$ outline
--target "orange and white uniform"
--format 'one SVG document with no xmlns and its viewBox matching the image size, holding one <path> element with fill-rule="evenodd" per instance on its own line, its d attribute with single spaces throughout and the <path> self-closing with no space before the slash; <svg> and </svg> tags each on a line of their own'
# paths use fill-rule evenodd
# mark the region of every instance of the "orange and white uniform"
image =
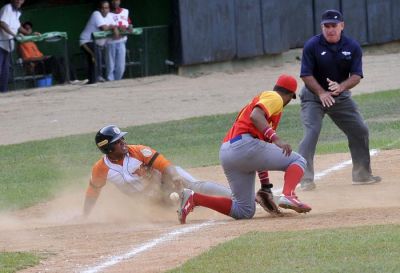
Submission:
<svg viewBox="0 0 400 273">
<path fill-rule="evenodd" d="M 87 197 L 97 197 L 100 193 L 101 189 L 107 182 L 111 182 L 119 189 L 125 193 L 129 194 L 142 191 L 144 187 L 142 179 L 147 172 L 156 170 L 162 173 L 171 163 L 162 155 L 150 147 L 141 145 L 128 145 L 128 151 L 123 160 L 116 162 L 111 162 L 107 156 L 105 155 L 93 166 L 91 178 L 86 194 Z"/>
</svg>

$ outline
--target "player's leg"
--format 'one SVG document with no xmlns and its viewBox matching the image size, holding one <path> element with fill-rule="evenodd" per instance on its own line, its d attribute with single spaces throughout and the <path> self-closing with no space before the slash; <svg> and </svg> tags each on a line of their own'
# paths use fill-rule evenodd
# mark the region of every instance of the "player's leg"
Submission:
<svg viewBox="0 0 400 273">
<path fill-rule="evenodd" d="M 372 174 L 370 164 L 369 141 L 369 130 L 360 113 L 358 107 L 350 97 L 343 100 L 339 103 L 335 104 L 333 108 L 328 110 L 328 114 L 333 121 L 346 135 L 348 139 L 348 143 L 353 163 L 352 177 L 354 182 L 364 182 L 375 183 L 380 181 L 380 177 L 373 177 Z"/>
<path fill-rule="evenodd" d="M 301 184 L 303 190 L 311 190 L 315 188 L 314 179 L 314 158 L 316 147 L 320 133 L 322 125 L 322 121 L 324 116 L 324 111 L 321 104 L 316 96 L 311 93 L 308 89 L 304 87 L 300 95 L 301 99 L 301 117 L 303 125 L 304 133 L 303 138 L 299 145 L 299 153 L 307 160 L 307 164 L 304 175 L 302 179 Z"/>
<path fill-rule="evenodd" d="M 254 187 L 255 171 L 254 167 L 251 163 L 254 150 L 254 139 L 251 137 L 246 137 L 234 143 L 227 142 L 222 144 L 220 151 L 220 160 L 226 176 L 229 182 L 232 193 L 232 199 L 220 196 L 212 196 L 200 194 L 187 189 L 182 192 L 181 203 L 178 212 L 178 216 L 181 223 L 185 223 L 187 214 L 196 206 L 203 206 L 214 210 L 237 219 L 247 219 L 252 218 L 255 212 L 255 192 Z"/>
<path fill-rule="evenodd" d="M 282 194 L 279 200 L 279 205 L 284 208 L 292 209 L 300 213 L 310 211 L 311 207 L 300 201 L 298 199 L 295 193 L 296 188 L 303 176 L 306 165 L 306 161 L 300 154 L 293 152 L 288 157 L 282 153 L 282 149 L 275 145 L 262 141 L 258 141 L 257 148 L 258 153 L 253 156 L 255 160 L 255 166 L 260 169 L 277 170 L 284 171 L 284 184 Z"/>
</svg>

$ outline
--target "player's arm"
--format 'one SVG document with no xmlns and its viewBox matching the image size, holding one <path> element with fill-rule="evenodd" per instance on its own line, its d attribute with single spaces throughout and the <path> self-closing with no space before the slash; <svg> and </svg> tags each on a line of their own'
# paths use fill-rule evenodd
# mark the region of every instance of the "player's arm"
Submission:
<svg viewBox="0 0 400 273">
<path fill-rule="evenodd" d="M 183 179 L 178 173 L 174 165 L 163 155 L 155 150 L 147 146 L 139 145 L 130 146 L 131 151 L 135 158 L 143 162 L 148 168 L 152 168 L 158 170 L 162 175 L 162 179 L 163 183 L 167 183 L 174 186 L 177 191 L 182 189 L 183 185 Z"/>
<path fill-rule="evenodd" d="M 290 155 L 292 151 L 291 146 L 279 138 L 276 132 L 275 131 L 269 124 L 266 117 L 265 118 L 266 113 L 259 107 L 254 107 L 250 115 L 250 118 L 255 127 L 261 132 L 262 132 L 264 136 L 264 140 L 273 143 L 282 149 L 284 154 L 288 156 Z"/>
<path fill-rule="evenodd" d="M 171 185 L 173 185 L 174 186 L 176 191 L 179 192 L 183 190 L 185 183 L 186 185 L 184 178 L 181 176 L 180 176 L 175 167 L 175 166 L 171 164 L 167 167 L 166 167 L 162 173 L 163 179 L 163 181 L 165 181 Z"/>
<path fill-rule="evenodd" d="M 161 154 L 157 152 L 156 151 L 152 159 L 153 159 L 152 167 L 160 171 L 162 175 L 162 179 L 163 183 L 167 183 L 174 186 L 176 191 L 180 192 L 183 188 L 183 186 L 185 183 L 183 177 L 181 177 L 177 171 L 175 166 L 166 158 Z M 154 157 L 155 155 L 156 157 L 155 159 Z"/>
<path fill-rule="evenodd" d="M 101 190 L 104 185 L 104 183 L 93 183 L 91 178 L 91 180 L 88 186 L 85 197 L 83 212 L 84 217 L 88 217 L 90 214 L 95 205 L 96 202 L 100 194 Z"/>
</svg>

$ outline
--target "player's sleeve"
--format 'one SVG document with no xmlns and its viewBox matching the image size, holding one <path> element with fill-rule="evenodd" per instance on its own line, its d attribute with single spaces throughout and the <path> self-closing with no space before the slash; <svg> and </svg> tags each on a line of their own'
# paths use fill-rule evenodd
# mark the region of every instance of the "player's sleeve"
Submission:
<svg viewBox="0 0 400 273">
<path fill-rule="evenodd" d="M 168 160 L 161 154 L 155 150 L 147 146 L 141 145 L 128 145 L 128 148 L 130 152 L 136 158 L 141 161 L 147 166 L 158 170 L 162 173 L 168 166 L 172 165 L 170 161 Z"/>
<path fill-rule="evenodd" d="M 102 159 L 101 160 L 97 162 L 94 166 L 92 170 L 92 174 L 86 192 L 86 196 L 89 197 L 96 198 L 98 197 L 100 193 L 102 188 L 106 183 L 108 171 L 108 167 L 105 164 Z"/>
<path fill-rule="evenodd" d="M 267 117 L 271 117 L 280 113 L 282 109 L 282 103 L 280 97 L 274 96 L 269 96 L 262 94 L 260 97 L 259 101 L 255 104 L 255 107 L 259 107 L 260 108 L 265 112 Z"/>
</svg>

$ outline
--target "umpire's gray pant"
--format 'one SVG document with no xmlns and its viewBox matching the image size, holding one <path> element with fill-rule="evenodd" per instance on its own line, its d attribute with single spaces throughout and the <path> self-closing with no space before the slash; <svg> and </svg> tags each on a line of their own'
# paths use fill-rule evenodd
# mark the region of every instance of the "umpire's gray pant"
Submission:
<svg viewBox="0 0 400 273">
<path fill-rule="evenodd" d="M 303 181 L 314 181 L 314 166 L 313 161 L 316 148 L 322 125 L 323 119 L 326 113 L 332 120 L 346 135 L 348 139 L 348 143 L 353 163 L 352 176 L 353 180 L 363 180 L 371 175 L 369 147 L 369 133 L 368 128 L 363 119 L 356 104 L 351 97 L 350 91 L 345 91 L 339 96 L 335 98 L 335 104 L 329 108 L 323 107 L 318 97 L 304 86 L 300 93 L 301 105 L 301 115 L 304 131 L 304 135 L 299 147 L 299 153 L 307 160 L 307 166 L 303 177 Z"/>
</svg>

